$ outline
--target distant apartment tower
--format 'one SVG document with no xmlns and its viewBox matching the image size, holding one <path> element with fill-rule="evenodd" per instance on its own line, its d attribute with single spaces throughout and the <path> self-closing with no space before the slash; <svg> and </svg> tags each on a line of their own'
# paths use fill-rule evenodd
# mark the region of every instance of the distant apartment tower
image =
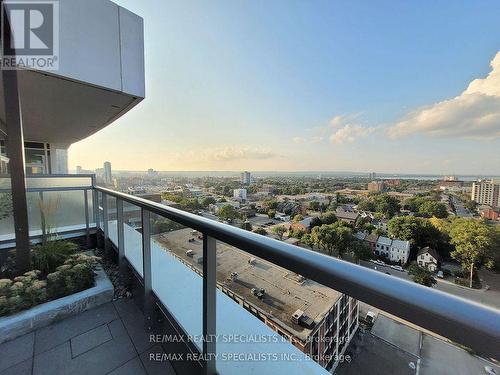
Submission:
<svg viewBox="0 0 500 375">
<path fill-rule="evenodd" d="M 368 184 L 368 191 L 373 192 L 383 192 L 385 189 L 385 185 L 384 181 L 373 181 L 369 183 Z"/>
<path fill-rule="evenodd" d="M 112 176 L 111 163 L 107 161 L 105 162 L 104 163 L 104 174 L 103 178 L 105 183 L 111 185 L 113 181 L 112 180 Z"/>
<path fill-rule="evenodd" d="M 375 172 L 371 172 L 371 174 L 370 172 L 368 178 L 372 180 L 376 179 L 376 174 Z"/>
<path fill-rule="evenodd" d="M 249 185 L 250 183 L 251 185 L 251 173 L 247 171 L 245 171 L 241 173 L 241 183 Z"/>
<path fill-rule="evenodd" d="M 247 198 L 247 190 L 245 189 L 234 189 L 233 192 L 233 196 L 235 199 L 246 200 Z"/>
<path fill-rule="evenodd" d="M 82 166 L 76 166 L 76 174 L 82 174 L 83 168 L 82 170 Z"/>
<path fill-rule="evenodd" d="M 472 200 L 480 204 L 488 205 L 492 207 L 500 207 L 500 180 L 479 180 L 473 183 L 472 187 L 471 200 Z"/>
</svg>

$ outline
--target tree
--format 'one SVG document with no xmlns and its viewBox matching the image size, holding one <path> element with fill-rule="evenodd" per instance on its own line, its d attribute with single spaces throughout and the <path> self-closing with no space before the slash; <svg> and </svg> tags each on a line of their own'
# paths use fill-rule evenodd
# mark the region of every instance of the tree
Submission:
<svg viewBox="0 0 500 375">
<path fill-rule="evenodd" d="M 320 209 L 320 202 L 318 201 L 311 201 L 309 204 L 309 209 L 313 211 L 319 211 Z"/>
<path fill-rule="evenodd" d="M 441 238 L 441 233 L 428 219 L 410 216 L 402 216 L 391 219 L 388 223 L 388 231 L 389 237 L 410 241 L 412 245 L 416 246 L 418 248 L 429 246 L 437 248 Z"/>
<path fill-rule="evenodd" d="M 259 227 L 252 231 L 255 233 L 262 235 L 267 235 L 267 231 L 263 228 L 261 227 Z"/>
<path fill-rule="evenodd" d="M 414 282 L 418 283 L 425 286 L 432 287 L 432 286 L 437 283 L 432 274 L 432 272 L 426 269 L 419 267 L 416 263 L 412 263 L 408 269 L 408 274 L 412 277 Z"/>
<path fill-rule="evenodd" d="M 399 212 L 401 207 L 398 199 L 387 194 L 382 194 L 375 196 L 374 201 L 375 207 L 375 211 L 383 214 L 389 218 L 393 217 L 397 212 Z"/>
<path fill-rule="evenodd" d="M 350 244 L 354 239 L 351 228 L 349 227 L 343 222 L 338 221 L 332 224 L 324 224 L 318 227 L 314 227 L 311 233 L 312 240 L 316 244 L 323 250 L 332 256 L 335 251 L 340 258 L 342 254 L 348 250 Z"/>
<path fill-rule="evenodd" d="M 282 240 L 284 233 L 288 231 L 287 230 L 284 226 L 280 225 L 276 226 L 274 226 L 271 231 L 277 235 L 278 235 L 279 239 Z"/>
<path fill-rule="evenodd" d="M 305 231 L 303 229 L 299 228 L 299 229 L 292 230 L 291 228 L 289 231 L 289 236 L 292 237 L 300 239 L 305 235 Z"/>
<path fill-rule="evenodd" d="M 476 220 L 456 219 L 453 223 L 449 234 L 451 243 L 455 246 L 455 250 L 451 254 L 452 258 L 458 261 L 461 265 L 463 270 L 469 272 L 469 287 L 472 288 L 472 282 L 475 269 L 482 263 L 490 266 L 492 259 L 489 250 L 493 240 L 493 234 L 490 228 L 486 225 Z"/>
<path fill-rule="evenodd" d="M 305 245 L 311 247 L 311 249 L 314 249 L 314 245 L 315 245 L 314 241 L 311 235 L 312 234 L 307 233 L 303 235 L 300 241 Z"/>
<path fill-rule="evenodd" d="M 310 229 L 312 230 L 314 227 L 321 226 L 323 223 L 320 217 L 314 217 L 311 221 L 309 228 Z"/>
<path fill-rule="evenodd" d="M 274 219 L 276 214 L 276 211 L 271 209 L 267 211 L 267 214 L 270 219 Z"/>
<path fill-rule="evenodd" d="M 206 197 L 202 199 L 201 204 L 204 208 L 206 208 L 210 206 L 211 204 L 215 204 L 216 202 L 215 198 L 211 197 Z"/>
<path fill-rule="evenodd" d="M 354 257 L 358 260 L 369 260 L 373 258 L 373 254 L 372 251 L 369 246 L 366 242 L 357 240 L 353 240 L 349 245 L 349 252 L 353 254 Z"/>
<path fill-rule="evenodd" d="M 324 224 L 332 224 L 337 221 L 337 218 L 334 212 L 330 211 L 328 211 L 321 215 L 321 222 Z"/>
<path fill-rule="evenodd" d="M 383 214 L 385 217 L 390 218 L 394 216 L 398 212 L 399 212 L 401 207 L 398 199 L 387 194 L 376 194 L 359 202 L 356 209 L 363 211 L 377 212 Z"/>
<path fill-rule="evenodd" d="M 300 214 L 298 214 L 294 216 L 293 221 L 295 222 L 299 222 L 303 220 L 304 220 L 304 216 Z"/>
<path fill-rule="evenodd" d="M 447 206 L 442 203 L 432 200 L 428 199 L 422 203 L 418 209 L 419 216 L 425 217 L 429 217 L 446 218 L 448 215 Z"/>
<path fill-rule="evenodd" d="M 218 211 L 218 217 L 224 220 L 233 220 L 237 218 L 240 216 L 236 209 L 233 206 L 229 205 L 223 205 Z"/>
</svg>

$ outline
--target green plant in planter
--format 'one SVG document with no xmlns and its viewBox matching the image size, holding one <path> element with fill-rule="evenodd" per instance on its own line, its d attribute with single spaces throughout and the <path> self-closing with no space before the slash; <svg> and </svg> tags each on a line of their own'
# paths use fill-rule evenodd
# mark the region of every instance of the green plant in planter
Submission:
<svg viewBox="0 0 500 375">
<path fill-rule="evenodd" d="M 75 253 L 77 246 L 76 244 L 72 242 L 58 240 L 60 241 L 50 241 L 44 244 L 35 246 L 32 251 L 32 264 L 34 269 L 40 270 L 43 275 L 46 275 L 53 272 L 68 259 L 71 255 Z"/>
<path fill-rule="evenodd" d="M 21 276 L 14 278 L 14 280 L 6 279 L 0 280 L 0 316 L 11 314 L 44 302 L 47 300 L 47 285 L 46 281 L 38 279 L 41 275 L 40 271 L 30 271 Z"/>
<path fill-rule="evenodd" d="M 58 298 L 63 296 L 81 291 L 93 286 L 94 282 L 95 272 L 98 262 L 100 258 L 83 254 L 76 254 L 70 256 L 61 266 L 57 267 L 56 271 L 47 275 L 47 287 L 48 295 L 52 298 Z"/>
</svg>

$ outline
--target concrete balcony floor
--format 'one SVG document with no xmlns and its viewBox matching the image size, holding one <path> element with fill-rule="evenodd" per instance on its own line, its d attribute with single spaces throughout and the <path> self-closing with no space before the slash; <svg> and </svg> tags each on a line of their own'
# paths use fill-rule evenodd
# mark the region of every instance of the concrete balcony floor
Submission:
<svg viewBox="0 0 500 375">
<path fill-rule="evenodd" d="M 0 375 L 48 374 L 52 375 L 75 374 L 135 374 L 176 374 L 170 363 L 150 360 L 150 353 L 163 353 L 162 347 L 150 341 L 149 336 L 144 327 L 144 318 L 142 313 L 131 299 L 122 299 L 101 306 L 40 329 L 0 345 Z"/>
</svg>

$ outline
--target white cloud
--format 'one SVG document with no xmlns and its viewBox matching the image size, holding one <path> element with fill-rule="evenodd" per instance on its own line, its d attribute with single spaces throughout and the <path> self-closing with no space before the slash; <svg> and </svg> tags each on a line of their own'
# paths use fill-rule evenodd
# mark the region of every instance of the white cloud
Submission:
<svg viewBox="0 0 500 375">
<path fill-rule="evenodd" d="M 435 137 L 457 137 L 473 139 L 494 139 L 500 137 L 500 51 L 490 63 L 492 69 L 486 78 L 478 79 L 471 82 L 465 91 L 458 96 L 451 99 L 439 102 L 416 110 L 408 114 L 404 119 L 388 129 L 388 133 L 391 138 L 397 138 L 413 134 L 420 133 Z"/>
<path fill-rule="evenodd" d="M 376 128 L 370 127 L 364 127 L 356 124 L 352 125 L 350 124 L 345 125 L 330 136 L 330 141 L 335 144 L 341 144 L 345 142 L 352 143 L 358 138 L 367 136 L 374 132 Z"/>
<path fill-rule="evenodd" d="M 248 159 L 259 160 L 270 159 L 278 156 L 277 154 L 269 150 L 253 148 L 249 147 L 224 147 L 226 148 L 211 150 L 205 155 L 212 160 L 217 161 L 247 160 Z"/>
</svg>

